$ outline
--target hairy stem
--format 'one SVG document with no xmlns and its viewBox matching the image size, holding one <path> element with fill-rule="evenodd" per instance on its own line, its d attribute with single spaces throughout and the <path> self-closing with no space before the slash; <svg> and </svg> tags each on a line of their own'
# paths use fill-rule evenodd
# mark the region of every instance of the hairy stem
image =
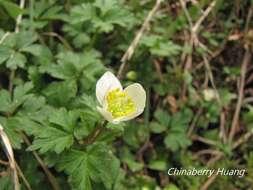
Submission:
<svg viewBox="0 0 253 190">
<path fill-rule="evenodd" d="M 106 129 L 105 125 L 106 126 L 108 122 L 106 121 L 105 121 L 101 124 L 96 126 L 95 128 L 88 136 L 83 142 L 79 142 L 83 145 L 87 145 L 91 144 L 96 141 L 97 137 Z"/>
</svg>

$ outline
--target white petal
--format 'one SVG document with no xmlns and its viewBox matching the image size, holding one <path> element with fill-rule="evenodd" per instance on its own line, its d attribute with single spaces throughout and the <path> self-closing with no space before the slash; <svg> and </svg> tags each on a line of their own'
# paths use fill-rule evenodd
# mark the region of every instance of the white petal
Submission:
<svg viewBox="0 0 253 190">
<path fill-rule="evenodd" d="M 107 121 L 112 122 L 113 120 L 112 116 L 110 112 L 106 111 L 107 110 L 102 108 L 98 106 L 97 105 L 97 109 L 101 114 Z"/>
<path fill-rule="evenodd" d="M 96 95 L 97 99 L 101 105 L 103 105 L 105 97 L 108 92 L 109 91 L 113 89 L 118 88 L 121 90 L 122 90 L 122 87 L 119 81 L 114 74 L 108 71 L 98 80 L 98 81 L 96 85 Z"/>
<path fill-rule="evenodd" d="M 117 123 L 124 121 L 127 121 L 132 119 L 138 116 L 143 113 L 144 109 L 140 110 L 138 110 L 134 113 L 127 116 L 122 117 L 114 120 L 114 122 L 118 122 Z"/>
<path fill-rule="evenodd" d="M 137 109 L 136 112 L 135 112 L 131 114 L 130 115 L 115 119 L 114 122 L 118 122 L 130 120 L 138 116 L 143 113 L 146 102 L 146 93 L 143 87 L 139 83 L 135 83 L 131 85 L 124 89 L 124 93 L 125 91 L 132 99 Z"/>
<path fill-rule="evenodd" d="M 113 120 L 112 114 L 105 109 L 97 106 L 97 109 L 101 114 L 107 121 L 112 123 L 117 124 L 120 122 L 118 121 Z"/>
<path fill-rule="evenodd" d="M 129 85 L 126 89 L 125 87 L 124 92 L 126 92 L 132 99 L 137 109 L 138 114 L 140 112 L 142 113 L 144 109 L 146 102 L 146 93 L 143 87 L 139 83 L 135 83 L 131 85 Z"/>
</svg>

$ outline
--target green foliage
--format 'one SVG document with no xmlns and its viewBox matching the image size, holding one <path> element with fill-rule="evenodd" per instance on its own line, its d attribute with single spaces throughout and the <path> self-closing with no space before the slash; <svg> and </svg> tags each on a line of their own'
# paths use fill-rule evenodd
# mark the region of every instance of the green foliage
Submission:
<svg viewBox="0 0 253 190">
<path fill-rule="evenodd" d="M 5 190 L 12 189 L 13 188 L 13 184 L 11 180 L 10 176 L 3 176 L 5 177 L 1 177 L 0 180 L 0 190 Z"/>
<path fill-rule="evenodd" d="M 23 68 L 25 67 L 25 63 L 27 62 L 27 57 L 26 59 L 25 53 L 29 53 L 33 55 L 39 55 L 42 48 L 42 46 L 37 44 L 33 44 L 34 41 L 36 41 L 36 36 L 30 32 L 19 32 L 21 33 L 10 34 L 7 38 L 3 43 L 4 44 L 0 44 L 0 64 L 6 61 L 6 66 L 9 68 L 14 70 L 18 68 L 18 67 Z"/>
<path fill-rule="evenodd" d="M 174 56 L 179 54 L 181 50 L 181 46 L 175 44 L 171 41 L 167 41 L 160 36 L 153 35 L 151 36 L 147 36 L 143 38 L 142 43 L 144 45 L 149 48 L 149 50 L 152 55 L 164 57 L 165 56 Z"/>
<path fill-rule="evenodd" d="M 22 9 L 16 4 L 7 0 L 2 0 L 0 1 L 0 5 L 2 5 L 6 10 L 10 16 L 14 19 L 16 19 L 18 15 L 22 13 Z"/>
<path fill-rule="evenodd" d="M 115 158 L 105 145 L 100 143 L 95 143 L 87 148 L 86 152 L 75 150 L 70 150 L 63 154 L 60 159 L 58 166 L 59 170 L 63 170 L 70 175 L 70 181 L 75 189 L 83 189 L 84 186 L 88 190 L 93 190 L 91 180 L 97 182 L 97 183 L 102 182 L 107 189 L 111 189 L 118 174 L 119 165 L 119 161 Z"/>
<path fill-rule="evenodd" d="M 59 153 L 68 148 L 73 144 L 74 140 L 73 133 L 77 118 L 78 118 L 78 113 L 73 111 L 71 111 L 67 112 L 66 109 L 59 109 L 51 115 L 49 117 L 49 125 L 46 127 L 42 127 L 36 136 L 32 146 L 29 147 L 30 150 L 34 150 L 39 149 L 41 153 L 44 153 L 48 151 L 54 151 L 57 153 Z"/>
<path fill-rule="evenodd" d="M 177 113 L 172 116 L 171 121 L 169 125 L 170 129 L 167 136 L 165 137 L 164 142 L 166 146 L 170 148 L 174 151 L 178 150 L 181 147 L 186 147 L 192 144 L 191 143 L 191 142 L 186 135 L 187 129 L 189 125 L 191 120 L 192 120 L 192 116 L 193 114 L 191 110 L 185 109 L 187 110 L 181 110 L 183 111 Z"/>
<path fill-rule="evenodd" d="M 122 8 L 116 0 L 102 1 L 104 0 L 97 0 L 93 3 L 86 3 L 79 5 L 73 7 L 70 12 L 70 17 L 66 20 L 72 25 L 77 25 L 83 23 L 87 24 L 87 25 L 91 24 L 92 26 L 90 30 L 92 32 L 109 32 L 113 30 L 115 25 L 119 25 L 120 26 L 125 27 L 133 21 L 133 17 L 131 13 L 126 9 Z"/>
<path fill-rule="evenodd" d="M 173 151 L 177 151 L 180 147 L 186 147 L 192 144 L 191 143 L 191 142 L 186 135 L 187 129 L 191 120 L 192 120 L 192 114 L 191 110 L 187 109 L 180 112 L 176 113 L 171 116 L 167 113 L 166 112 L 161 110 L 157 110 L 154 115 L 157 121 L 158 122 L 151 122 L 150 124 L 150 128 L 152 132 L 157 133 L 162 133 L 166 132 L 168 133 L 164 139 L 164 143 L 167 147 Z"/>
</svg>

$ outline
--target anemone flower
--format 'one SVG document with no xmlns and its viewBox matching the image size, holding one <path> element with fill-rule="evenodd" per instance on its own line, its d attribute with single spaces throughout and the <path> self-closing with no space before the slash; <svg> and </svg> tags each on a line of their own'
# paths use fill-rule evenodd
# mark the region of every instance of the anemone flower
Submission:
<svg viewBox="0 0 253 190">
<path fill-rule="evenodd" d="M 112 123 L 117 124 L 121 122 L 121 121 L 125 121 L 130 120 L 140 115 L 144 110 L 146 99 L 146 93 L 144 89 L 141 84 L 137 83 L 132 84 L 127 87 L 124 90 L 119 80 L 117 79 L 115 75 L 108 71 L 99 79 L 96 85 L 96 96 L 100 106 L 97 107 L 97 109 L 106 120 Z"/>
</svg>

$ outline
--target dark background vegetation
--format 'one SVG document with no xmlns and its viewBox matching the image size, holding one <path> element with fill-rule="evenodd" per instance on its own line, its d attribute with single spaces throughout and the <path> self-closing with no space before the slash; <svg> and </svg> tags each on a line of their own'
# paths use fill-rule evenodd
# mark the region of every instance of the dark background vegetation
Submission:
<svg viewBox="0 0 253 190">
<path fill-rule="evenodd" d="M 126 0 L 20 0 L 22 1 L 0 0 L 0 122 L 10 140 L 16 162 L 14 170 L 8 160 L 8 153 L 3 140 L 1 144 L 0 165 L 0 190 L 7 190 L 15 188 L 39 190 L 53 189 L 100 190 L 219 190 L 223 189 L 236 190 L 253 190 L 253 145 L 252 141 L 253 113 L 253 74 L 252 55 L 253 33 L 252 24 L 253 0 L 247 0 Z M 123 86 L 136 82 L 142 83 L 147 93 L 147 104 L 144 114 L 134 120 L 116 125 L 108 124 L 97 138 L 93 138 L 94 130 L 103 120 L 96 110 L 95 88 L 96 82 L 107 69 L 120 76 Z M 181 168 L 212 169 L 218 168 L 235 169 L 247 169 L 247 175 L 241 178 L 234 176 L 168 176 L 167 170 L 172 167 Z M 19 180 L 14 180 L 16 170 Z"/>
</svg>

